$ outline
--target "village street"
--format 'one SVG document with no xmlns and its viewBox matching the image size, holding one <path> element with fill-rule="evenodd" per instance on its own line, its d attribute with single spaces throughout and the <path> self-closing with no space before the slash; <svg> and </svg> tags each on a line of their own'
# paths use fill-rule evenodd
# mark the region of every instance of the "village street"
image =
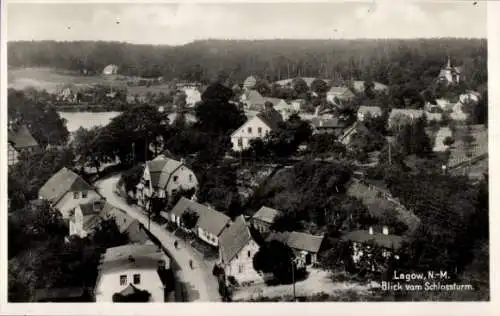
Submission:
<svg viewBox="0 0 500 316">
<path fill-rule="evenodd" d="M 202 259 L 199 253 L 196 253 L 192 248 L 181 241 L 179 249 L 175 249 L 174 244 L 174 240 L 179 239 L 157 223 L 151 221 L 150 232 L 159 240 L 170 256 L 178 265 L 176 272 L 176 281 L 182 283 L 187 293 L 187 301 L 200 301 L 204 302 L 211 301 L 221 301 L 217 289 L 217 282 L 215 278 L 211 273 L 211 268 Z M 123 210 L 130 216 L 141 222 L 147 229 L 148 225 L 148 218 L 138 206 L 127 205 L 126 201 L 115 193 L 115 188 L 120 176 L 120 174 L 98 181 L 94 184 L 109 203 Z M 191 270 L 188 263 L 191 258 L 195 268 Z"/>
</svg>

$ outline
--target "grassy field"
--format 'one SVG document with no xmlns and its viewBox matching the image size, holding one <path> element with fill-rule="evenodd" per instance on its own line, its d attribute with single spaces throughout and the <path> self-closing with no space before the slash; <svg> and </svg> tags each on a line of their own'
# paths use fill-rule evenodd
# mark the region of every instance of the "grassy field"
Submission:
<svg viewBox="0 0 500 316">
<path fill-rule="evenodd" d="M 59 89 L 64 85 L 71 84 L 78 88 L 85 88 L 97 84 L 108 84 L 113 82 L 101 76 L 83 76 L 75 72 L 63 71 L 47 68 L 23 68 L 21 69 L 9 69 L 8 74 L 8 87 L 20 90 L 30 87 L 47 90 L 50 93 L 56 92 Z M 125 84 L 119 81 L 114 83 L 119 85 L 123 85 Z"/>
</svg>

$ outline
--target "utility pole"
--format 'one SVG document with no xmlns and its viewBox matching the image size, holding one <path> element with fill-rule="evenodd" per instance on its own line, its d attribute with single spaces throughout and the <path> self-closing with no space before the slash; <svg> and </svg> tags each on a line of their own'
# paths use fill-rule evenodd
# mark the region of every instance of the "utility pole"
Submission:
<svg viewBox="0 0 500 316">
<path fill-rule="evenodd" d="M 295 266 L 296 260 L 294 259 L 292 259 L 291 262 L 292 275 L 293 291 L 293 295 L 294 301 L 297 301 L 296 296 L 295 278 L 295 274 L 294 269 L 295 271 Z"/>
<path fill-rule="evenodd" d="M 388 155 L 389 165 L 392 165 L 392 160 L 391 149 L 391 145 L 390 140 L 388 144 L 389 146 L 388 151 Z"/>
</svg>

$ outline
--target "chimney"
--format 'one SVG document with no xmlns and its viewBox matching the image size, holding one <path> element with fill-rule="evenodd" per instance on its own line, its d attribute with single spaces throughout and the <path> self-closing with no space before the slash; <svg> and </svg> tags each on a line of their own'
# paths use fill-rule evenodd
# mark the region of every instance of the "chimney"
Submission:
<svg viewBox="0 0 500 316">
<path fill-rule="evenodd" d="M 369 235 L 373 235 L 374 231 L 373 233 L 373 228 L 371 225 L 369 228 Z"/>
<path fill-rule="evenodd" d="M 385 235 L 389 235 L 389 230 L 387 226 L 383 226 L 383 231 L 381 232 Z"/>
</svg>

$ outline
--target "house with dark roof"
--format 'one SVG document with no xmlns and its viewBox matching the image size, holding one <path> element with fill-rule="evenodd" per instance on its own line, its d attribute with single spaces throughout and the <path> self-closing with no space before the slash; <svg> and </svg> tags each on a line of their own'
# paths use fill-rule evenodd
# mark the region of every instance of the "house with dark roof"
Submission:
<svg viewBox="0 0 500 316">
<path fill-rule="evenodd" d="M 130 243 L 137 243 L 141 244 L 151 242 L 145 228 L 138 220 L 131 217 L 124 211 L 109 203 L 103 200 L 79 204 L 71 213 L 69 220 L 69 236 L 77 236 L 81 238 L 84 238 L 92 234 L 102 220 L 113 219 L 121 233 L 125 233 L 129 236 Z"/>
<path fill-rule="evenodd" d="M 271 232 L 266 238 L 267 242 L 274 240 L 278 241 L 286 245 L 292 249 L 295 255 L 295 259 L 299 268 L 309 266 L 317 263 L 317 255 L 321 247 L 324 237 L 324 235 L 318 235 L 320 236 L 313 235 L 306 233 L 293 231 L 291 232 Z"/>
<path fill-rule="evenodd" d="M 331 134 L 335 137 L 339 137 L 343 134 L 344 130 L 348 127 L 346 121 L 340 118 L 336 117 L 329 118 L 319 117 L 313 117 L 310 122 L 313 132 L 313 134 Z"/>
<path fill-rule="evenodd" d="M 270 227 L 274 222 L 277 217 L 282 213 L 275 209 L 265 206 L 263 206 L 252 216 L 250 221 L 252 226 L 261 233 L 266 233 L 270 231 Z"/>
<path fill-rule="evenodd" d="M 219 260 L 218 264 L 224 269 L 226 277 L 233 277 L 240 284 L 252 283 L 262 280 L 262 276 L 253 268 L 253 257 L 259 250 L 259 246 L 252 237 L 247 223 L 242 214 L 223 231 L 220 237 L 219 250 Z"/>
<path fill-rule="evenodd" d="M 235 151 L 241 151 L 250 147 L 250 141 L 259 138 L 263 139 L 273 130 L 277 129 L 283 120 L 282 116 L 268 103 L 265 110 L 250 118 L 240 127 L 231 134 L 232 149 Z"/>
<path fill-rule="evenodd" d="M 28 127 L 25 125 L 21 125 L 16 127 L 9 126 L 8 133 L 8 165 L 10 166 L 16 164 L 18 160 L 19 155 L 23 152 L 31 152 L 35 150 L 39 146 L 37 142 L 30 133 Z"/>
<path fill-rule="evenodd" d="M 165 302 L 165 287 L 167 286 L 161 278 L 163 271 L 170 269 L 170 261 L 168 257 L 158 246 L 151 244 L 129 244 L 122 246 L 108 248 L 102 257 L 100 265 L 98 269 L 98 275 L 94 292 L 96 302 L 112 302 L 117 293 L 123 296 L 131 295 L 136 291 L 147 291 L 149 294 L 147 301 L 152 302 Z"/>
<path fill-rule="evenodd" d="M 147 209 L 150 207 L 150 202 L 152 198 L 166 198 L 170 197 L 177 192 L 181 190 L 196 190 L 198 186 L 198 181 L 193 171 L 186 165 L 182 159 L 180 161 L 162 154 L 150 161 L 146 162 L 144 171 L 140 181 L 136 186 L 136 197 L 139 205 Z"/>
<path fill-rule="evenodd" d="M 183 196 L 169 213 L 163 213 L 167 220 L 174 222 L 178 227 L 183 227 L 181 219 L 183 214 L 187 212 L 194 212 L 198 217 L 195 227 L 191 230 L 195 235 L 203 241 L 212 246 L 217 247 L 219 246 L 220 235 L 229 223 L 230 222 L 230 218 L 224 214 L 212 208 L 188 199 Z"/>
<path fill-rule="evenodd" d="M 338 104 L 347 101 L 351 100 L 355 96 L 353 92 L 347 87 L 333 87 L 327 92 L 326 97 L 327 101 L 333 104 Z"/>
<path fill-rule="evenodd" d="M 94 201 L 101 200 L 102 196 L 97 191 L 94 187 L 89 184 L 80 176 L 68 168 L 64 167 L 51 177 L 39 190 L 39 199 L 43 199 L 49 201 L 50 204 L 61 213 L 64 219 L 70 218 L 70 211 L 75 209 L 75 207 L 83 203 L 88 203 Z"/>
</svg>

